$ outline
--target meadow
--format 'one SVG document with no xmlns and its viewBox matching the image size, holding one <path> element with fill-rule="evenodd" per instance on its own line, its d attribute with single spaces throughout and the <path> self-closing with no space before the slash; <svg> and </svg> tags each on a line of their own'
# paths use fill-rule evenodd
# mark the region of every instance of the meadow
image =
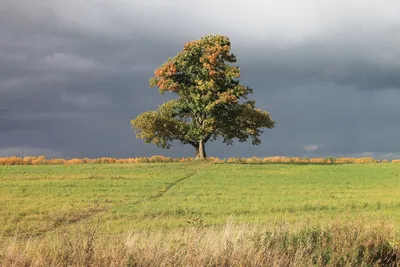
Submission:
<svg viewBox="0 0 400 267">
<path fill-rule="evenodd" d="M 0 266 L 192 266 L 291 266 L 295 265 L 368 266 L 378 265 L 399 266 L 400 262 L 400 164 L 385 163 L 361 164 L 240 164 L 196 162 L 178 163 L 33 165 L 0 166 Z"/>
</svg>

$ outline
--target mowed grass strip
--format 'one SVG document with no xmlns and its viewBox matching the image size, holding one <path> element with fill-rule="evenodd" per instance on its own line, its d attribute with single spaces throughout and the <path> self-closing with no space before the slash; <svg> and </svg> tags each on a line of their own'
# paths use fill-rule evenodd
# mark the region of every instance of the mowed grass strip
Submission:
<svg viewBox="0 0 400 267">
<path fill-rule="evenodd" d="M 290 222 L 304 224 L 324 224 L 334 220 L 351 220 L 361 218 L 371 221 L 386 220 L 400 226 L 400 165 L 391 164 L 339 165 L 284 165 L 185 163 L 169 163 L 171 164 L 99 165 L 44 166 L 0 166 L 0 221 L 2 234 L 8 236 L 18 233 L 33 235 L 48 233 L 61 227 L 99 222 L 111 232 L 123 232 L 132 229 L 154 229 L 184 227 L 201 220 L 203 225 L 213 225 L 224 224 L 228 218 L 232 218 L 237 222 Z"/>
</svg>

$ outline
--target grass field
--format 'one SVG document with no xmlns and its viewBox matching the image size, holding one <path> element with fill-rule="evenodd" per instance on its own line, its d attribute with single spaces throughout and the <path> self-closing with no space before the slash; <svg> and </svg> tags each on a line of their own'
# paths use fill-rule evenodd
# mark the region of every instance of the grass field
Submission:
<svg viewBox="0 0 400 267">
<path fill-rule="evenodd" d="M 313 227 L 324 229 L 337 225 L 344 226 L 356 222 L 361 228 L 365 225 L 386 225 L 377 227 L 395 239 L 400 228 L 400 164 L 331 165 L 237 164 L 184 163 L 142 164 L 26 166 L 0 166 L 0 233 L 2 244 L 0 248 L 0 267 L 2 258 L 12 265 L 10 246 L 26 246 L 25 240 L 58 240 L 62 231 L 71 233 L 80 229 L 96 229 L 97 234 L 108 240 L 134 233 L 146 235 L 167 236 L 173 234 L 184 235 L 185 229 L 224 229 L 229 221 L 234 221 L 235 227 L 252 225 L 256 228 L 284 226 L 288 229 L 303 229 Z M 123 258 L 128 262 L 131 258 Z M 87 247 L 87 242 L 81 248 Z"/>
</svg>

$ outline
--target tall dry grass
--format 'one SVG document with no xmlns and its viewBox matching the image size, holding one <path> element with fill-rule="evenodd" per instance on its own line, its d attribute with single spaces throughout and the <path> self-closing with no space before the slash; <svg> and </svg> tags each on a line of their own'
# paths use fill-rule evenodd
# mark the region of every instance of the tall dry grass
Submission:
<svg viewBox="0 0 400 267">
<path fill-rule="evenodd" d="M 60 165 L 83 164 L 125 164 L 148 163 L 160 163 L 183 162 L 191 162 L 195 160 L 191 157 L 185 158 L 172 158 L 159 155 L 148 157 L 126 158 L 111 158 L 107 157 L 90 159 L 92 158 L 76 158 L 68 159 L 56 158 L 48 159 L 43 156 L 33 157 L 0 157 L 0 165 Z M 273 157 L 258 158 L 256 157 L 246 158 L 232 158 L 222 159 L 214 157 L 209 157 L 206 162 L 219 163 L 262 164 L 270 164 L 274 163 L 281 164 L 359 164 L 382 163 L 389 163 L 389 160 L 379 160 L 368 157 L 362 158 L 306 158 L 286 157 L 277 156 Z M 393 163 L 400 163 L 400 159 L 395 159 L 390 162 Z"/>
<path fill-rule="evenodd" d="M 228 223 L 222 227 L 203 227 L 197 220 L 193 226 L 174 230 L 162 230 L 147 232 L 134 231 L 116 236 L 100 234 L 96 228 L 77 229 L 58 233 L 54 236 L 42 238 L 16 238 L 3 240 L 0 246 L 0 266 L 400 266 L 400 239 L 395 233 L 393 226 L 386 223 L 366 224 L 362 222 L 334 223 L 330 225 L 317 227 L 288 225 L 283 224 L 266 226 L 258 225 Z"/>
</svg>

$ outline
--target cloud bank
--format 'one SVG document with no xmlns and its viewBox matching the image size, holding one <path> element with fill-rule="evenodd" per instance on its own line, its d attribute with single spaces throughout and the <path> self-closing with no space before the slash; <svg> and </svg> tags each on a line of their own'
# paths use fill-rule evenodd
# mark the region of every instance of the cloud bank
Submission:
<svg viewBox="0 0 400 267">
<path fill-rule="evenodd" d="M 212 156 L 268 156 L 275 155 L 298 156 L 354 156 L 370 153 L 381 156 L 396 157 L 400 151 L 400 126 L 398 122 L 400 89 L 400 4 L 396 1 L 279 1 L 159 1 L 40 0 L 36 1 L 6 0 L 0 4 L 0 132 L 2 155 L 16 153 L 15 148 L 31 148 L 30 153 L 48 152 L 67 157 L 92 157 L 109 156 L 122 157 L 164 154 L 171 156 L 189 156 L 193 154 L 190 147 L 174 146 L 171 150 L 165 151 L 136 139 L 128 121 L 142 112 L 155 108 L 171 96 L 161 96 L 156 89 L 149 88 L 148 81 L 157 67 L 182 49 L 184 43 L 211 33 L 228 35 L 242 71 L 241 82 L 254 88 L 258 106 L 267 109 L 278 122 L 275 129 L 265 131 L 260 146 L 254 147 L 250 144 L 239 144 L 228 148 L 217 142 L 208 144 L 208 154 Z"/>
</svg>

